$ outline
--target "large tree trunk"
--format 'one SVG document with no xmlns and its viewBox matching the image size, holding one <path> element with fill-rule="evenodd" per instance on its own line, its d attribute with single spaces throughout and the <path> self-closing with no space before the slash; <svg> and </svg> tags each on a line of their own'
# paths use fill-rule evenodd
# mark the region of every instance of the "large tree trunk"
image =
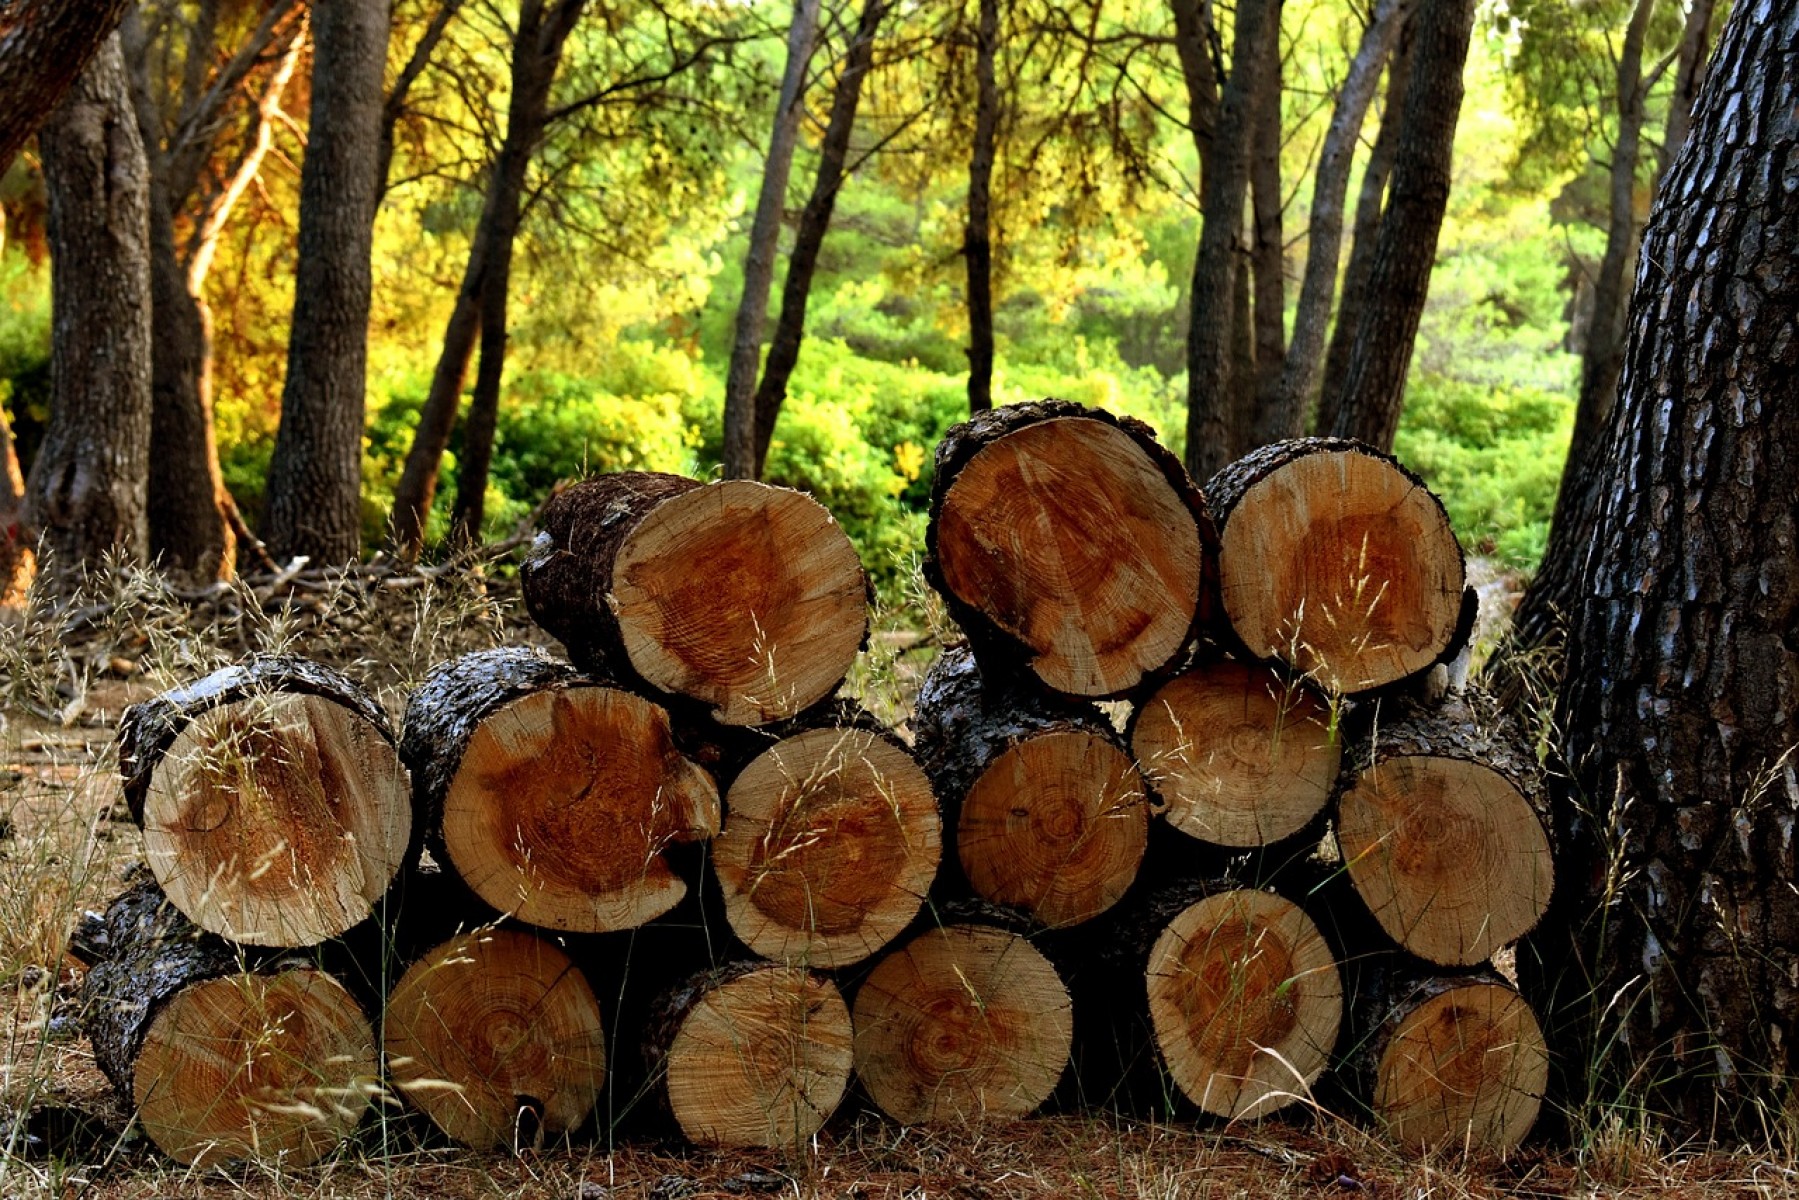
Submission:
<svg viewBox="0 0 1799 1200">
<path fill-rule="evenodd" d="M 389 13 L 388 0 L 319 0 L 313 12 L 315 38 L 308 145 L 302 170 L 295 295 L 280 421 L 267 483 L 267 542 L 278 557 L 305 555 L 330 564 L 358 559 L 362 545 L 360 488 L 373 225 L 379 183 L 377 171 Z"/>
<path fill-rule="evenodd" d="M 1291 338 L 1274 402 L 1263 406 L 1256 429 L 1257 444 L 1301 436 L 1317 382 L 1336 288 L 1348 182 L 1360 131 L 1410 0 L 1380 0 L 1339 90 L 1334 111 L 1321 148 L 1312 193 L 1306 264 Z M 1379 209 L 1378 191 L 1372 208 Z"/>
<path fill-rule="evenodd" d="M 4 174 L 17 152 L 62 99 L 130 7 L 129 0 L 71 3 L 66 0 L 21 0 L 0 12 L 0 174 Z"/>
<path fill-rule="evenodd" d="M 1334 428 L 1344 400 L 1343 386 L 1360 319 L 1379 236 L 1386 192 L 1403 126 L 1406 91 L 1409 83 L 1416 16 L 1408 16 L 1399 26 L 1388 72 L 1385 109 L 1359 188 L 1349 258 L 1345 268 L 1340 302 L 1325 358 L 1317 412 L 1311 427 L 1312 432 L 1327 433 Z"/>
<path fill-rule="evenodd" d="M 130 100 L 122 51 L 115 34 L 43 127 L 40 143 L 48 192 L 53 294 L 52 415 L 26 490 L 23 526 L 49 550 L 49 568 L 60 573 L 100 566 L 107 554 L 118 550 L 141 560 L 147 552 L 145 496 L 149 461 L 151 406 L 151 299 L 148 236 L 149 172 Z"/>
<path fill-rule="evenodd" d="M 760 478 L 787 387 L 799 355 L 810 288 L 843 177 L 863 83 L 871 66 L 876 32 L 888 9 L 888 0 L 866 0 L 838 77 L 811 193 L 801 214 L 784 280 L 781 309 L 754 401 L 756 442 L 755 473 Z"/>
<path fill-rule="evenodd" d="M 1391 189 L 1366 287 L 1367 293 L 1343 387 L 1343 401 L 1331 434 L 1359 439 L 1385 451 L 1392 447 L 1404 401 L 1407 374 L 1435 260 L 1438 236 L 1449 196 L 1454 137 L 1463 95 L 1462 76 L 1473 28 L 1475 0 L 1442 0 L 1425 6 L 1418 15 L 1414 56 L 1391 180 Z"/>
<path fill-rule="evenodd" d="M 1255 98 L 1260 94 L 1259 77 L 1267 63 L 1266 40 L 1278 34 L 1278 0 L 1244 0 L 1239 9 L 1231 70 L 1225 88 L 1208 166 L 1204 198 L 1204 221 L 1192 278 L 1190 321 L 1187 340 L 1189 380 L 1186 466 L 1195 479 L 1207 479 L 1234 457 L 1231 436 L 1230 366 L 1234 249 L 1249 180 Z"/>
<path fill-rule="evenodd" d="M 991 384 L 995 358 L 992 287 L 991 188 L 1000 104 L 995 74 L 999 32 L 998 0 L 980 0 L 975 63 L 977 90 L 975 124 L 970 163 L 964 253 L 967 276 L 967 304 L 970 329 L 968 397 L 971 415 L 992 408 Z"/>
<path fill-rule="evenodd" d="M 1547 926 L 1524 965 L 1535 964 L 1554 1003 L 1563 1053 L 1608 1101 L 1622 1094 L 1687 1126 L 1765 1138 L 1760 1119 L 1783 1104 L 1799 1027 L 1799 901 L 1792 890 L 1791 830 L 1798 807 L 1789 748 L 1799 742 L 1799 665 L 1791 640 L 1799 577 L 1793 496 L 1799 488 L 1799 275 L 1790 267 L 1799 241 L 1799 206 L 1781 180 L 1799 150 L 1799 10 L 1791 5 L 1734 5 L 1694 115 L 1691 136 L 1663 185 L 1645 234 L 1620 391 L 1608 436 L 1596 527 L 1581 569 L 1560 710 L 1561 756 L 1575 774 L 1557 817 L 1573 834 L 1560 912 L 1575 928 Z M 1592 1063 L 1591 1047 L 1617 1047 L 1626 1061 Z"/>
<path fill-rule="evenodd" d="M 757 477 L 755 392 L 764 320 L 775 267 L 782 213 L 794 151 L 798 140 L 803 90 L 819 17 L 820 0 L 796 0 L 787 43 L 787 56 L 759 196 L 751 227 L 731 360 L 727 375 L 724 420 L 724 474 L 732 479 Z"/>
<path fill-rule="evenodd" d="M 1250 255 L 1254 292 L 1253 337 L 1255 366 L 1252 408 L 1241 416 L 1232 432 L 1238 455 L 1263 443 L 1256 437 L 1265 413 L 1276 404 L 1287 351 L 1285 329 L 1285 252 L 1281 171 L 1283 66 L 1278 25 L 1280 6 L 1277 0 L 1274 31 L 1265 39 L 1265 59 L 1253 123 L 1253 146 L 1250 169 L 1252 204 Z"/>
</svg>

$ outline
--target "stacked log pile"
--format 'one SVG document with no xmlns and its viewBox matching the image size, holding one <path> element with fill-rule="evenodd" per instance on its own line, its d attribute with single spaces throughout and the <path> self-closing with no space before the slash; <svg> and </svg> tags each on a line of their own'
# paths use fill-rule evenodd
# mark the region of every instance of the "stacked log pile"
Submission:
<svg viewBox="0 0 1799 1200">
<path fill-rule="evenodd" d="M 1023 1117 L 1048 1104 L 1100 1104 L 1253 1119 L 1335 1089 L 1405 1144 L 1508 1150 L 1524 1137 L 1539 1108 L 1547 1063 L 1533 1013 L 1489 962 L 1542 916 L 1553 880 L 1535 760 L 1490 704 L 1453 680 L 1473 623 L 1461 552 L 1439 502 L 1398 463 L 1359 444 L 1311 438 L 1257 450 L 1199 489 L 1142 423 L 1058 401 L 996 409 L 952 430 L 938 450 L 925 571 L 968 636 L 931 667 L 908 730 L 889 730 L 837 693 L 868 635 L 869 583 L 849 540 L 815 500 L 764 484 L 625 472 L 576 484 L 550 502 L 521 578 L 529 611 L 568 654 L 501 648 L 444 662 L 411 695 L 398 731 L 353 680 L 297 658 L 259 658 L 132 709 L 119 735 L 126 799 L 144 831 L 149 875 L 114 905 L 87 988 L 95 1055 L 157 1145 L 183 1162 L 316 1158 L 350 1135 L 370 1103 L 397 1097 L 456 1143 L 514 1149 L 587 1130 L 637 1126 L 720 1146 L 795 1146 L 847 1103 L 868 1103 L 904 1124 Z"/>
</svg>

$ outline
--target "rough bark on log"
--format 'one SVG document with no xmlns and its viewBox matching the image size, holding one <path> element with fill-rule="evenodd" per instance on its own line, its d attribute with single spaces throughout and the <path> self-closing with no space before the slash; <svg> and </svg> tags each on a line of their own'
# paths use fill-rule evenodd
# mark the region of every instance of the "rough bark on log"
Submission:
<svg viewBox="0 0 1799 1200">
<path fill-rule="evenodd" d="M 405 861 L 415 832 L 410 789 L 384 714 L 366 692 L 341 674 L 315 663 L 287 656 L 260 656 L 127 709 L 118 732 L 126 804 L 144 832 L 149 865 L 175 905 L 205 929 L 249 944 L 290 947 L 312 945 L 353 928 L 370 915 Z"/>
<path fill-rule="evenodd" d="M 1010 666 L 1023 660 L 1048 687 L 1067 694 L 1088 697 L 1122 695 L 1174 662 L 1212 611 L 1214 534 L 1204 501 L 1178 461 L 1141 422 L 1067 402 L 1048 401 L 997 408 L 951 429 L 937 449 L 924 572 L 983 657 Z"/>
<path fill-rule="evenodd" d="M 104 917 L 104 956 L 85 975 L 82 1012 L 96 1062 L 153 1142 L 173 1159 L 203 1167 L 246 1157 L 291 1168 L 313 1162 L 339 1145 L 355 1128 L 379 1086 L 373 1032 L 364 1011 L 341 983 L 303 958 L 244 952 L 199 929 L 170 904 L 153 881 L 143 880 L 117 899 Z"/>
<path fill-rule="evenodd" d="M 1470 690 L 1433 709 L 1414 708 L 1382 721 L 1352 750 L 1348 785 L 1339 802 L 1337 835 L 1350 880 L 1389 936 L 1416 955 L 1444 966 L 1475 966 L 1534 928 L 1548 906 L 1555 877 L 1541 772 L 1521 729 L 1485 694 Z"/>
<path fill-rule="evenodd" d="M 436 668 L 409 700 L 401 754 L 417 771 L 418 804 L 432 851 L 488 905 L 534 925 L 583 933 L 633 928 L 668 911 L 687 893 L 688 883 L 672 867 L 667 853 L 677 845 L 710 839 L 721 822 L 716 784 L 676 747 L 667 713 L 657 705 L 618 688 L 602 686 L 531 649 L 499 649 L 466 655 Z"/>
<path fill-rule="evenodd" d="M 606 1059 L 599 1004 L 588 982 L 563 951 L 546 939 L 519 929 L 485 928 L 455 937 L 425 954 L 407 970 L 388 999 L 383 1029 L 385 1060 L 395 1086 L 453 1140 L 478 1149 L 525 1149 L 539 1136 L 571 1133 L 592 1118 L 604 1079 Z"/>
<path fill-rule="evenodd" d="M 798 1148 L 826 1122 L 843 1099 L 851 1077 L 853 1033 L 849 1011 L 834 983 L 800 968 L 746 960 L 699 973 L 664 994 L 653 1008 L 642 1046 L 659 1102 L 687 1139 L 700 1145 Z"/>
<path fill-rule="evenodd" d="M 940 1124 L 1027 1116 L 1050 1098 L 1068 1065 L 1073 1035 L 1072 1001 L 1053 964 L 1020 933 L 1001 924 L 974 921 L 953 911 L 944 914 L 954 922 L 926 930 L 883 958 L 860 987 L 853 1002 L 856 1074 L 878 1108 L 903 1124 Z"/>
<path fill-rule="evenodd" d="M 824 969 L 843 967 L 874 954 L 902 932 L 916 916 L 937 874 L 943 827 L 929 779 L 908 752 L 893 738 L 858 728 L 831 725 L 803 732 L 780 741 L 738 774 L 727 795 L 728 818 L 713 848 L 713 863 L 731 928 L 753 952 L 771 959 Z"/>
<path fill-rule="evenodd" d="M 1146 786 L 1111 726 L 1095 707 L 1056 699 L 981 672 L 970 650 L 958 646 L 942 653 L 921 687 L 914 719 L 917 756 L 936 787 L 964 876 L 976 894 L 992 902 L 1022 909 L 1043 927 L 1060 928 L 1087 921 L 1116 903 L 1135 879 L 1147 844 L 1150 813 Z"/>
<path fill-rule="evenodd" d="M 1251 658 L 1290 665 L 1312 678 L 1328 692 L 1350 696 L 1413 677 L 1453 657 L 1472 630 L 1463 554 L 1442 504 L 1416 476 L 1390 457 L 1362 444 L 1342 439 L 1301 438 L 1264 446 L 1220 471 L 1206 485 L 1206 498 L 1220 525 L 1219 586 L 1224 614 Z"/>
<path fill-rule="evenodd" d="M 1198 664 L 1163 684 L 1134 710 L 1128 733 L 1133 753 L 1152 789 L 1162 799 L 1167 824 L 1193 837 L 1224 846 L 1247 848 L 1275 843 L 1304 830 L 1325 807 L 1337 786 L 1342 749 L 1332 708 L 1313 687 L 1262 667 L 1218 659 Z"/>
<path fill-rule="evenodd" d="M 527 606 L 534 620 L 563 643 L 576 665 L 597 674 L 644 684 L 663 694 L 688 697 L 712 709 L 715 720 L 728 725 L 758 725 L 800 713 L 836 691 L 868 634 L 868 581 L 853 546 L 824 508 L 802 493 L 740 479 L 705 485 L 680 477 L 647 471 L 599 476 L 570 487 L 545 506 L 541 531 L 520 571 Z"/>
</svg>

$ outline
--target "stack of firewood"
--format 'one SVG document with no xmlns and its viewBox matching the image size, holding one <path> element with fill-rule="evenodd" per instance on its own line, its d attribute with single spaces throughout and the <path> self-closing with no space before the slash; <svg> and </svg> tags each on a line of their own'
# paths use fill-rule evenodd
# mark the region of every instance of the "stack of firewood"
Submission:
<svg viewBox="0 0 1799 1200">
<path fill-rule="evenodd" d="M 398 736 L 369 696 L 342 674 L 293 658 L 258 658 L 130 710 L 120 734 L 126 800 L 144 831 L 149 874 L 108 912 L 88 980 L 88 1025 L 98 1061 L 161 1149 L 189 1163 L 251 1156 L 303 1163 L 337 1146 L 378 1102 L 403 1102 L 459 1143 L 504 1148 L 638 1119 L 713 1145 L 792 1145 L 813 1135 L 852 1093 L 905 1124 L 1022 1116 L 1048 1104 L 1193 1108 L 1226 1117 L 1259 1116 L 1312 1096 L 1324 1076 L 1405 1143 L 1510 1148 L 1535 1120 L 1547 1068 L 1531 1008 L 1486 963 L 1542 915 L 1552 880 L 1534 762 L 1513 729 L 1452 677 L 1474 619 L 1460 550 L 1439 501 L 1390 458 L 1353 443 L 1308 439 L 1258 450 L 1198 489 L 1140 422 L 1048 401 L 996 410 L 954 429 L 939 449 L 925 571 L 966 634 L 925 677 L 907 738 L 836 695 L 868 633 L 868 582 L 849 540 L 819 504 L 788 489 L 633 472 L 587 480 L 552 500 L 521 576 L 531 616 L 566 647 L 567 663 L 528 649 L 487 650 L 443 664 L 411 695 Z"/>
</svg>

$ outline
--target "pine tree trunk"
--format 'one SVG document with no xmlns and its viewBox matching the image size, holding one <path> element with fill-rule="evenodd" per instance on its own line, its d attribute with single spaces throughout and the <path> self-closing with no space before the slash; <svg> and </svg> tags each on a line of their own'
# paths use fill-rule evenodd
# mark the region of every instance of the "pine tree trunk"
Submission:
<svg viewBox="0 0 1799 1200">
<path fill-rule="evenodd" d="M 1187 341 L 1188 397 L 1186 467 L 1195 479 L 1208 478 L 1233 458 L 1230 370 L 1234 249 L 1249 180 L 1256 100 L 1261 91 L 1260 78 L 1267 64 L 1267 40 L 1278 37 L 1278 0 L 1244 0 L 1238 11 L 1231 69 L 1224 90 L 1207 172 L 1204 199 L 1204 220 L 1192 277 L 1190 319 Z"/>
<path fill-rule="evenodd" d="M 1449 197 L 1454 138 L 1464 91 L 1462 78 L 1474 22 L 1475 0 L 1439 0 L 1419 10 L 1403 125 L 1399 130 L 1388 202 L 1384 213 L 1343 387 L 1343 402 L 1331 434 L 1356 438 L 1382 450 L 1391 450 L 1404 402 L 1407 374 L 1435 260 L 1438 237 Z"/>
<path fill-rule="evenodd" d="M 1706 76 L 1711 29 L 1715 8 L 1715 0 L 1691 0 L 1683 27 L 1682 39 L 1679 48 L 1674 84 L 1668 100 L 1668 112 L 1662 140 L 1658 150 L 1656 176 L 1658 183 L 1667 174 L 1675 158 L 1684 146 L 1690 127 L 1695 101 Z"/>
<path fill-rule="evenodd" d="M 976 110 L 969 174 L 964 252 L 967 276 L 967 300 L 970 331 L 968 396 L 971 415 L 992 409 L 992 380 L 995 358 L 992 285 L 991 191 L 1000 103 L 994 70 L 999 38 L 999 0 L 979 0 L 979 25 L 976 37 Z"/>
<path fill-rule="evenodd" d="M 113 551 L 142 562 L 147 553 L 146 491 L 149 468 L 151 412 L 151 286 L 148 238 L 149 172 L 129 92 L 122 50 L 115 34 L 41 130 L 40 143 L 49 202 L 49 235 L 52 251 L 52 414 L 27 486 L 23 512 L 25 530 L 49 552 L 45 567 L 71 581 L 80 571 L 98 568 Z"/>
<path fill-rule="evenodd" d="M 127 0 L 71 4 L 63 0 L 19 0 L 0 15 L 0 174 L 4 174 L 16 154 L 62 100 L 111 35 L 130 6 Z"/>
<path fill-rule="evenodd" d="M 1317 384 L 1337 282 L 1347 189 L 1358 138 L 1398 32 L 1410 7 L 1409 0 L 1379 0 L 1340 89 L 1319 156 L 1311 198 L 1306 261 L 1292 334 L 1275 401 L 1263 408 L 1256 430 L 1257 445 L 1302 435 Z"/>
<path fill-rule="evenodd" d="M 321 563 L 340 564 L 359 559 L 362 545 L 361 478 L 373 227 L 379 183 L 377 172 L 389 14 L 388 0 L 319 0 L 312 17 L 315 41 L 308 140 L 301 176 L 295 296 L 279 426 L 268 477 L 266 542 L 278 558 L 306 555 Z"/>
<path fill-rule="evenodd" d="M 800 217 L 783 284 L 781 308 L 754 401 L 756 432 L 756 477 L 762 474 L 772 436 L 801 347 L 807 303 L 817 263 L 843 179 L 863 83 L 871 67 L 876 33 L 887 12 L 889 0 L 866 0 L 837 79 L 811 193 Z"/>
<path fill-rule="evenodd" d="M 513 238 L 507 235 L 495 248 L 494 258 L 485 264 L 482 277 L 480 352 L 474 389 L 471 395 L 458 469 L 457 490 L 452 508 L 450 541 L 460 547 L 475 547 L 481 543 L 486 498 L 498 422 L 498 412 L 508 338 L 509 297 Z"/>
<path fill-rule="evenodd" d="M 4 405 L 0 405 L 0 609 L 18 606 L 23 602 L 35 571 L 35 554 L 22 528 L 21 519 L 25 482 L 21 472 L 10 424 Z"/>
<path fill-rule="evenodd" d="M 755 393 L 768 298 L 772 286 L 786 191 L 799 131 L 804 85 L 819 20 L 820 0 L 795 0 L 788 36 L 785 66 L 744 266 L 744 281 L 736 319 L 733 347 L 726 383 L 724 415 L 724 472 L 727 478 L 757 478 Z"/>
<path fill-rule="evenodd" d="M 1252 203 L 1250 254 L 1254 291 L 1253 337 L 1255 382 L 1252 409 L 1240 418 L 1233 433 L 1239 456 L 1264 442 L 1257 437 L 1267 413 L 1276 406 L 1287 353 L 1285 322 L 1285 241 L 1283 231 L 1283 196 L 1281 175 L 1283 66 L 1279 26 L 1280 2 L 1275 0 L 1275 30 L 1265 41 L 1265 58 L 1253 122 L 1253 145 L 1250 170 Z"/>
<path fill-rule="evenodd" d="M 1199 165 L 1198 192 L 1203 197 L 1207 184 L 1207 170 L 1218 114 L 1219 97 L 1216 65 L 1211 55 L 1210 36 L 1212 25 L 1211 0 L 1170 0 L 1175 31 L 1174 39 L 1185 85 L 1189 130 L 1194 143 Z"/>
<path fill-rule="evenodd" d="M 1557 728 L 1576 787 L 1559 799 L 1558 822 L 1571 833 L 1563 911 L 1576 936 L 1546 927 L 1533 956 L 1558 1015 L 1551 1032 L 1578 1039 L 1561 1049 L 1588 1063 L 1585 1047 L 1615 1046 L 1623 1061 L 1601 1061 L 1593 1082 L 1608 1099 L 1621 1087 L 1685 1127 L 1762 1138 L 1760 1117 L 1782 1103 L 1799 1025 L 1799 910 L 1791 887 L 1792 767 L 1785 749 L 1799 742 L 1798 673 L 1791 646 L 1799 576 L 1793 506 L 1799 449 L 1799 276 L 1790 267 L 1799 239 L 1799 210 L 1784 179 L 1799 145 L 1799 11 L 1787 5 L 1734 5 L 1697 104 L 1690 136 L 1663 184 L 1647 227 L 1620 388 L 1598 491 L 1602 500 L 1574 594 L 1585 596 L 1572 629 Z"/>
</svg>

